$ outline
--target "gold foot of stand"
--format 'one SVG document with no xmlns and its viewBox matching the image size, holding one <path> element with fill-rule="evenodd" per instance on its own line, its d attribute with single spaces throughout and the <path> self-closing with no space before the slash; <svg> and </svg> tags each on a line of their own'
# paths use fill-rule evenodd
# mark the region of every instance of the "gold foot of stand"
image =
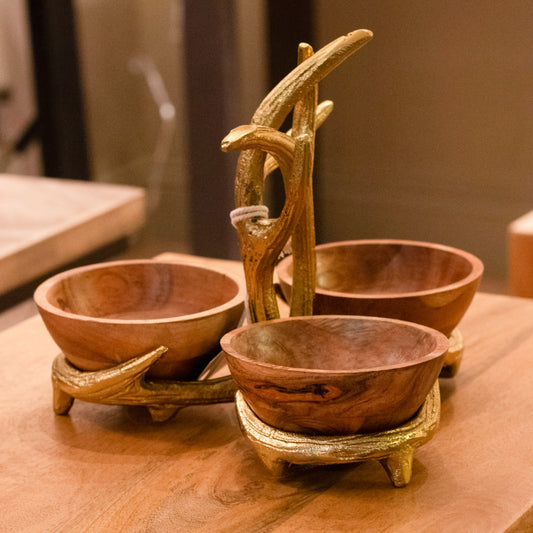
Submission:
<svg viewBox="0 0 533 533">
<path fill-rule="evenodd" d="M 186 406 L 228 402 L 234 401 L 236 386 L 231 376 L 188 382 L 160 381 L 147 381 L 145 375 L 151 366 L 168 350 L 164 347 L 159 347 L 154 351 L 108 369 L 96 371 L 80 371 L 68 362 L 63 353 L 58 355 L 52 364 L 53 404 L 54 412 L 59 415 L 67 415 L 75 399 L 96 403 L 111 405 L 142 405 L 147 407 L 154 421 L 164 421 L 170 418 L 181 408 Z"/>
<path fill-rule="evenodd" d="M 444 360 L 443 367 L 440 374 L 440 377 L 447 378 L 452 378 L 457 374 L 463 357 L 464 345 L 463 337 L 459 329 L 454 329 L 449 338 L 450 346 Z"/>
<path fill-rule="evenodd" d="M 408 484 L 412 475 L 412 462 L 415 449 L 430 440 L 437 428 L 440 418 L 440 395 L 438 379 L 416 416 L 400 427 L 378 433 L 343 436 L 310 436 L 278 430 L 262 422 L 253 412 L 245 401 L 239 390 L 236 395 L 236 408 L 242 431 L 251 442 L 266 467 L 276 475 L 281 476 L 289 464 L 308 465 L 320 465 L 363 462 L 369 460 L 380 460 L 394 487 L 402 487 Z"/>
</svg>

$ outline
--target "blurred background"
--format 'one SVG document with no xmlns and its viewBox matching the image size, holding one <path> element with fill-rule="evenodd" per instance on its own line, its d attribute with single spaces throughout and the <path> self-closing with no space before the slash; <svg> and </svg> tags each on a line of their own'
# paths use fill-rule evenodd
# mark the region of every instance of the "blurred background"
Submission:
<svg viewBox="0 0 533 533">
<path fill-rule="evenodd" d="M 248 122 L 265 94 L 296 65 L 296 45 L 304 40 L 317 48 L 354 29 L 369 28 L 375 38 L 325 79 L 319 86 L 320 99 L 333 99 L 336 108 L 317 135 L 315 186 L 317 237 L 318 242 L 375 237 L 404 238 L 438 242 L 462 248 L 479 256 L 486 265 L 485 289 L 504 290 L 506 279 L 506 230 L 509 222 L 532 209 L 533 189 L 533 4 L 528 0 L 497 2 L 356 0 L 57 0 L 0 0 L 0 172 L 41 175 L 146 186 L 149 204 L 148 224 L 127 253 L 142 258 L 164 251 L 181 251 L 216 257 L 238 258 L 237 238 L 227 215 L 233 207 L 233 182 L 237 154 L 220 153 L 220 141 L 232 127 Z M 274 179 L 268 198 L 275 211 L 284 202 Z"/>
</svg>

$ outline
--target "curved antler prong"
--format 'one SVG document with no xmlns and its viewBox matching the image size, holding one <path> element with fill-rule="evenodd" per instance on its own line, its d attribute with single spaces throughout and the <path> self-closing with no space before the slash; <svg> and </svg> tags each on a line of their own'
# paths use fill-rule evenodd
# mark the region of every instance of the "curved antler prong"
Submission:
<svg viewBox="0 0 533 533">
<path fill-rule="evenodd" d="M 362 29 L 354 31 L 331 42 L 299 65 L 274 87 L 261 103 L 254 114 L 251 122 L 279 129 L 285 118 L 300 98 L 352 54 L 370 41 L 373 35 L 371 31 Z M 241 153 L 237 166 L 236 179 L 236 193 L 235 202 L 237 206 L 262 204 L 263 191 L 263 167 L 265 159 L 265 154 L 257 150 L 248 150 Z"/>
<path fill-rule="evenodd" d="M 113 405 L 142 405 L 155 408 L 154 413 L 161 409 L 178 408 L 186 406 L 232 401 L 237 387 L 230 376 L 188 382 L 168 381 L 150 381 L 145 379 L 145 375 L 152 365 L 168 350 L 163 345 L 153 351 L 107 369 L 92 371 L 81 371 L 71 365 L 63 354 L 57 355 L 52 366 L 52 379 L 54 390 L 54 395 L 59 400 L 55 405 L 56 414 L 67 414 L 73 401 L 67 401 L 69 397 L 89 402 Z"/>
<path fill-rule="evenodd" d="M 267 153 L 271 160 L 275 161 L 275 165 L 281 167 L 283 173 L 287 174 L 290 170 L 291 165 L 294 153 L 295 141 L 290 135 L 266 126 L 256 125 L 244 125 L 231 130 L 229 134 L 222 140 L 221 145 L 222 151 L 238 150 L 254 148 Z"/>
<path fill-rule="evenodd" d="M 253 322 L 279 317 L 273 282 L 274 265 L 287 241 L 292 236 L 295 269 L 291 315 L 311 314 L 315 283 L 314 250 L 314 220 L 312 186 L 315 130 L 320 119 L 324 120 L 332 109 L 329 102 L 317 111 L 317 83 L 338 65 L 372 38 L 372 31 L 357 30 L 335 40 L 314 54 L 311 45 L 302 42 L 298 51 L 298 66 L 283 79 L 264 99 L 252 117 L 252 125 L 233 130 L 223 141 L 222 150 L 241 148 L 235 179 L 235 202 L 239 218 L 234 218 L 239 239 L 249 298 L 250 317 Z M 284 183 L 286 200 L 280 217 L 276 220 L 259 217 L 256 213 L 260 208 L 264 213 L 263 198 L 265 167 L 268 172 L 273 165 L 267 153 L 279 161 Z M 293 124 L 290 136 L 277 131 L 284 119 L 294 107 Z M 293 137 L 295 142 L 294 150 L 287 139 Z M 240 209 L 251 208 L 250 216 Z"/>
<path fill-rule="evenodd" d="M 315 130 L 317 130 L 326 120 L 333 110 L 334 105 L 331 100 L 326 100 L 322 102 L 317 106 L 315 121 Z M 272 155 L 268 154 L 265 159 L 264 168 L 263 174 L 265 178 L 279 166 L 277 161 Z M 285 133 L 288 135 L 292 135 L 292 128 Z"/>
</svg>

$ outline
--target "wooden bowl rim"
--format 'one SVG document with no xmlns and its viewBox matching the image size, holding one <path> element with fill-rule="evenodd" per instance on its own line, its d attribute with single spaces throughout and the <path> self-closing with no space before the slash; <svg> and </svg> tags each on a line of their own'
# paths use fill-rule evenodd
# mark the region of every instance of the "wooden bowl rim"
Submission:
<svg viewBox="0 0 533 533">
<path fill-rule="evenodd" d="M 38 307 L 51 314 L 76 320 L 106 324 L 163 324 L 193 321 L 202 318 L 215 315 L 245 304 L 245 289 L 243 281 L 236 275 L 223 269 L 177 261 L 169 261 L 153 259 L 127 259 L 96 263 L 70 269 L 59 273 L 47 279 L 38 286 L 34 293 L 34 301 Z M 155 265 L 166 265 L 174 267 L 183 267 L 194 270 L 215 272 L 226 277 L 236 285 L 238 291 L 233 298 L 218 306 L 196 313 L 156 319 L 128 319 L 96 317 L 65 311 L 51 304 L 48 300 L 47 296 L 50 289 L 60 282 L 75 274 L 113 267 L 135 265 Z"/>
<path fill-rule="evenodd" d="M 302 374 L 318 374 L 332 376 L 343 376 L 400 369 L 413 366 L 445 356 L 449 348 L 449 339 L 442 333 L 435 329 L 412 322 L 396 319 L 380 317 L 356 315 L 314 315 L 305 316 L 281 318 L 244 325 L 225 334 L 220 341 L 221 347 L 225 354 L 246 363 L 251 363 L 260 367 L 279 370 L 285 372 Z M 396 324 L 426 332 L 435 340 L 436 344 L 432 351 L 414 360 L 402 363 L 349 370 L 337 370 L 313 368 L 292 367 L 259 361 L 248 357 L 234 350 L 231 345 L 233 338 L 240 334 L 245 330 L 254 329 L 282 322 L 297 321 L 333 320 L 351 321 L 355 320 L 366 322 L 384 322 Z"/>
<path fill-rule="evenodd" d="M 357 245 L 400 245 L 436 249 L 460 256 L 468 261 L 472 266 L 472 271 L 465 277 L 457 282 L 429 289 L 415 291 L 375 293 L 348 292 L 335 291 L 316 287 L 316 293 L 321 295 L 334 296 L 338 298 L 368 300 L 395 299 L 417 297 L 433 295 L 463 287 L 481 278 L 484 270 L 483 262 L 477 257 L 469 252 L 451 246 L 430 242 L 400 239 L 364 239 L 360 240 L 347 240 L 321 244 L 316 246 L 315 250 L 321 250 L 338 247 L 347 247 Z M 292 287 L 292 276 L 288 277 L 288 266 L 292 261 L 292 256 L 282 258 L 277 267 L 277 273 L 279 280 Z"/>
</svg>

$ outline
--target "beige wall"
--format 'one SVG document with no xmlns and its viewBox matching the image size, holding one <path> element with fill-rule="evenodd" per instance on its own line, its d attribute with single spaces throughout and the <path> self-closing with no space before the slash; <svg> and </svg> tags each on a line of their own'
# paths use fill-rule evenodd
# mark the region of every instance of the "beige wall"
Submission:
<svg viewBox="0 0 533 533">
<path fill-rule="evenodd" d="M 333 98 L 336 110 L 320 130 L 316 177 L 319 190 L 317 224 L 321 241 L 371 237 L 397 237 L 441 242 L 467 249 L 480 256 L 486 265 L 487 278 L 502 280 L 506 274 L 506 226 L 511 220 L 532 209 L 533 197 L 533 31 L 533 4 L 528 0 L 466 3 L 462 1 L 394 0 L 316 0 L 317 48 L 351 29 L 366 27 L 374 31 L 375 39 L 320 84 L 321 98 Z M 93 159 L 96 178 L 142 184 L 146 181 L 159 126 L 158 116 L 143 79 L 128 70 L 128 60 L 136 53 L 149 53 L 160 70 L 177 111 L 178 120 L 158 226 L 172 238 L 187 240 L 188 187 L 184 95 L 180 0 L 76 0 Z M 246 123 L 267 91 L 264 16 L 264 0 L 237 0 L 241 44 L 242 122 Z"/>
<path fill-rule="evenodd" d="M 320 86 L 320 97 L 334 100 L 336 109 L 319 133 L 321 145 L 317 163 L 321 209 L 316 218 L 322 241 L 371 237 L 393 237 L 437 241 L 464 248 L 480 256 L 485 263 L 488 278 L 502 279 L 505 275 L 506 253 L 505 232 L 508 221 L 533 208 L 533 5 L 530 1 L 481 2 L 413 0 L 409 1 L 317 0 L 318 47 L 340 35 L 357 28 L 374 30 L 374 39 L 333 73 Z"/>
<path fill-rule="evenodd" d="M 241 104 L 242 114 L 241 119 L 243 124 L 249 123 L 254 112 L 269 90 L 268 84 L 267 61 L 268 57 L 266 27 L 266 0 L 236 0 L 236 16 L 238 32 L 240 74 L 240 92 L 242 100 Z"/>
</svg>

